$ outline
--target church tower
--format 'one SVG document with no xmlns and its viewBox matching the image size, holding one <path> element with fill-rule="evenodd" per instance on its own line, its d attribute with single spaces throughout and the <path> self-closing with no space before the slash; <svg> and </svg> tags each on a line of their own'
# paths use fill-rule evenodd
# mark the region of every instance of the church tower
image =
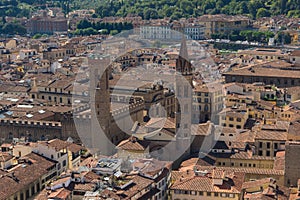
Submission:
<svg viewBox="0 0 300 200">
<path fill-rule="evenodd" d="M 188 53 L 187 48 L 185 37 L 183 37 L 181 44 L 179 55 L 176 61 L 175 93 L 175 96 L 177 101 L 175 105 L 175 111 L 176 133 L 176 148 L 178 152 L 181 152 L 181 156 L 180 161 L 189 156 L 190 152 L 191 137 L 192 107 L 192 89 L 193 69 L 188 57 Z"/>
<path fill-rule="evenodd" d="M 90 94 L 91 116 L 91 139 L 92 147 L 98 150 L 102 154 L 108 154 L 112 153 L 114 147 L 109 141 L 111 140 L 110 135 L 110 126 L 111 116 L 110 109 L 111 105 L 110 101 L 109 80 L 109 71 L 108 66 L 110 62 L 110 57 L 108 56 L 98 54 L 94 54 L 89 58 L 90 76 Z"/>
</svg>

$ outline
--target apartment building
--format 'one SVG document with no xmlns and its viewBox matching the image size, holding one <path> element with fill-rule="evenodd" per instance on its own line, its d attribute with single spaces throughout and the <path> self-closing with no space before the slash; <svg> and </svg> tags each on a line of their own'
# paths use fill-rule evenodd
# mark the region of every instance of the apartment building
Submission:
<svg viewBox="0 0 300 200">
<path fill-rule="evenodd" d="M 237 200 L 240 199 L 240 195 L 242 183 L 244 179 L 244 173 L 235 172 L 231 172 L 217 169 L 214 169 L 210 171 L 200 171 L 196 170 L 194 171 L 190 170 L 181 172 L 177 171 L 172 172 L 172 181 L 173 183 L 170 187 L 170 195 L 172 200 L 187 199 L 187 200 L 198 199 L 214 200 L 217 199 L 233 199 Z"/>
<path fill-rule="evenodd" d="M 67 19 L 63 17 L 56 17 L 40 16 L 36 16 L 29 19 L 26 25 L 27 27 L 27 32 L 31 34 L 41 33 L 48 34 L 52 34 L 56 32 L 64 32 L 64 33 L 68 31 Z"/>
<path fill-rule="evenodd" d="M 242 30 L 248 28 L 250 25 L 250 20 L 248 17 L 240 15 L 232 16 L 221 14 L 217 14 L 219 15 L 206 15 L 200 16 L 197 20 L 199 24 L 204 26 L 205 28 L 205 38 L 210 39 L 213 34 L 220 33 L 228 33 L 234 30 Z"/>
<path fill-rule="evenodd" d="M 218 84 L 209 84 L 207 85 L 203 84 L 205 85 L 196 85 L 193 89 L 193 107 L 192 111 L 193 119 L 193 123 L 205 122 L 209 120 L 211 121 L 218 122 L 218 118 L 217 115 L 223 108 L 223 95 L 222 88 L 221 86 L 220 88 Z"/>
<path fill-rule="evenodd" d="M 300 84 L 300 70 L 294 70 L 291 64 L 284 61 L 274 61 L 272 62 L 267 62 L 262 64 L 252 65 L 242 68 L 223 73 L 226 83 L 234 82 L 243 83 L 249 83 L 262 82 L 267 85 L 271 85 L 275 84 L 277 87 L 281 87 L 283 88 L 288 87 L 292 87 Z"/>
<path fill-rule="evenodd" d="M 1 199 L 16 200 L 23 200 L 31 198 L 39 192 L 46 187 L 46 183 L 51 180 L 58 175 L 56 168 L 56 162 L 48 160 L 48 159 L 35 153 L 31 153 L 18 159 L 16 165 L 8 171 L 0 170 L 0 181 L 1 195 Z"/>
</svg>

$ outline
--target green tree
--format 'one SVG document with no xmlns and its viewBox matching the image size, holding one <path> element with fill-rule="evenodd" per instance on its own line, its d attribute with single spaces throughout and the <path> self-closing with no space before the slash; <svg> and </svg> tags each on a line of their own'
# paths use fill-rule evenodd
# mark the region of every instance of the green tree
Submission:
<svg viewBox="0 0 300 200">
<path fill-rule="evenodd" d="M 12 35 L 16 34 L 23 35 L 27 33 L 25 32 L 27 32 L 25 27 L 17 23 L 6 23 L 2 28 L 1 32 L 5 34 L 9 34 Z"/>
<path fill-rule="evenodd" d="M 77 25 L 77 28 L 80 29 L 85 29 L 91 27 L 92 27 L 92 25 L 88 20 L 84 19 L 85 20 L 81 20 Z"/>
<path fill-rule="evenodd" d="M 38 33 L 34 35 L 33 38 L 34 39 L 38 39 L 42 37 L 43 36 L 39 33 Z"/>
<path fill-rule="evenodd" d="M 263 8 L 259 8 L 256 15 L 257 20 L 259 18 L 266 17 L 270 17 L 271 15 L 271 14 L 267 9 Z"/>
<path fill-rule="evenodd" d="M 275 42 L 278 44 L 290 44 L 292 40 L 292 38 L 290 34 L 286 32 L 280 31 L 276 34 L 275 38 Z"/>
<path fill-rule="evenodd" d="M 157 10 L 156 10 L 152 8 L 146 8 L 144 11 L 143 18 L 147 20 L 152 19 L 156 19 L 158 18 L 158 14 Z"/>
<path fill-rule="evenodd" d="M 109 33 L 110 32 L 106 29 L 102 29 L 101 28 L 100 33 L 104 35 L 108 35 Z"/>
<path fill-rule="evenodd" d="M 111 30 L 110 33 L 110 35 L 114 35 L 118 34 L 118 31 L 116 30 Z"/>
</svg>

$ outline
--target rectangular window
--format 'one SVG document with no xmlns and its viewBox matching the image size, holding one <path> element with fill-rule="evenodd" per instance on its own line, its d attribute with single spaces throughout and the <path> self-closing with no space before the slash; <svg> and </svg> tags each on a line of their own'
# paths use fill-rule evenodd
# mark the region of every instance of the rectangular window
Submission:
<svg viewBox="0 0 300 200">
<path fill-rule="evenodd" d="M 204 111 L 208 111 L 209 109 L 208 110 L 208 105 L 205 105 L 204 110 Z"/>
<path fill-rule="evenodd" d="M 270 148 L 270 142 L 267 142 L 267 148 Z"/>
<path fill-rule="evenodd" d="M 64 160 L 63 163 L 63 167 L 67 166 L 66 165 L 66 160 Z"/>
<path fill-rule="evenodd" d="M 207 192 L 207 196 L 211 196 L 211 192 Z"/>
<path fill-rule="evenodd" d="M 184 86 L 184 97 L 188 97 L 188 88 L 189 90 L 188 86 Z"/>
<path fill-rule="evenodd" d="M 266 156 L 270 156 L 270 151 L 266 151 Z"/>
<path fill-rule="evenodd" d="M 262 148 L 263 144 L 262 142 L 259 142 L 259 148 Z"/>
</svg>

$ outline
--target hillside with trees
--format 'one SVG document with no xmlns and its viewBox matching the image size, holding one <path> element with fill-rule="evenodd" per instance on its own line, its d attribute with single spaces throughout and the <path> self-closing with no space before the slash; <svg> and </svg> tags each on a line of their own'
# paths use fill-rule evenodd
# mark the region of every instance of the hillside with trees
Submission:
<svg viewBox="0 0 300 200">
<path fill-rule="evenodd" d="M 233 15 L 242 14 L 247 15 L 254 19 L 262 17 L 265 17 L 282 14 L 291 17 L 300 17 L 300 0 L 156 0 L 152 1 L 144 0 L 50 0 L 0 0 L 0 17 L 4 16 L 23 17 L 29 17 L 30 13 L 37 9 L 46 9 L 46 4 L 50 7 L 62 7 L 65 13 L 72 10 L 88 8 L 89 9 L 96 9 L 96 17 L 119 16 L 126 16 L 130 14 L 140 15 L 144 19 L 152 19 L 168 17 L 175 19 L 183 17 L 196 17 L 205 14 L 224 14 Z"/>
<path fill-rule="evenodd" d="M 140 16 L 144 19 L 153 19 L 166 17 L 170 17 L 173 19 L 177 19 L 183 17 L 196 17 L 205 14 L 224 14 L 233 15 L 242 14 L 247 15 L 254 19 L 262 17 L 266 17 L 283 14 L 289 17 L 300 17 L 300 0 L 159 0 L 155 1 L 135 0 L 121 0 L 117 1 L 109 0 L 101 0 L 95 11 L 99 17 L 116 16 L 125 16 L 129 14 L 135 14 Z"/>
</svg>

